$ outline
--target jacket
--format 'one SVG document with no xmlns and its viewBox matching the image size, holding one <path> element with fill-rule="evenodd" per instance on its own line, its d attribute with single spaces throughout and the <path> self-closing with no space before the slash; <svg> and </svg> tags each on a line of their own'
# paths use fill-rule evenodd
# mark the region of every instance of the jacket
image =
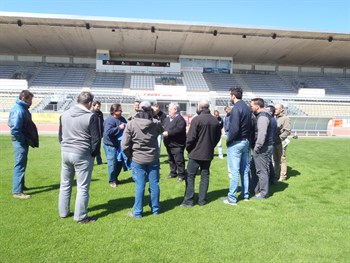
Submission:
<svg viewBox="0 0 350 263">
<path fill-rule="evenodd" d="M 167 147 L 174 147 L 185 148 L 186 140 L 186 122 L 184 118 L 179 114 L 171 121 L 170 117 L 165 118 L 163 124 L 164 130 L 168 132 L 168 136 L 164 137 L 164 145 Z"/>
<path fill-rule="evenodd" d="M 272 118 L 271 114 L 265 111 L 261 111 L 256 115 L 255 138 L 255 143 L 254 152 L 259 153 L 260 149 L 265 146 L 272 146 L 273 144 L 273 133 L 271 120 Z"/>
<path fill-rule="evenodd" d="M 213 159 L 214 154 L 214 150 L 221 137 L 221 126 L 216 118 L 212 115 L 210 113 L 209 109 L 204 109 L 199 115 L 192 119 L 192 120 L 187 136 L 186 149 L 188 153 L 189 158 L 196 160 L 203 161 L 209 161 Z"/>
<path fill-rule="evenodd" d="M 140 118 L 137 113 L 132 120 L 128 122 L 123 135 L 121 142 L 121 147 L 125 155 L 134 162 L 141 164 L 148 164 L 153 163 L 159 159 L 159 150 L 157 137 L 161 134 L 164 130 L 160 122 L 154 119 L 148 119 Z"/>
<path fill-rule="evenodd" d="M 37 128 L 35 124 L 32 120 L 31 114 L 28 109 L 29 109 L 30 105 L 23 101 L 17 98 L 16 103 L 13 107 L 10 112 L 8 121 L 8 125 L 11 131 L 12 139 L 28 145 L 32 147 L 39 147 L 39 139 L 38 132 Z"/>
<path fill-rule="evenodd" d="M 124 117 L 121 117 L 117 119 L 110 115 L 104 122 L 103 124 L 104 128 L 103 139 L 103 143 L 106 145 L 118 148 L 120 144 L 120 140 L 117 139 L 119 138 L 123 135 L 124 129 L 119 128 L 119 126 L 123 123 L 127 123 L 127 122 Z"/>
<path fill-rule="evenodd" d="M 100 148 L 100 141 L 101 141 L 98 124 L 98 120 L 97 116 L 84 107 L 78 104 L 63 113 L 60 118 L 59 136 L 59 140 L 61 144 L 61 148 L 63 152 L 69 152 L 81 154 L 90 154 L 95 157 Z"/>
<path fill-rule="evenodd" d="M 283 113 L 282 113 L 277 116 L 276 115 L 277 127 L 277 134 L 275 142 L 275 144 L 281 143 L 283 141 L 291 134 L 291 125 L 290 118 L 288 117 Z"/>
<path fill-rule="evenodd" d="M 226 143 L 227 147 L 232 145 L 234 141 L 240 141 L 245 139 L 249 139 L 251 134 L 251 111 L 244 101 L 240 100 L 239 101 L 235 103 L 230 115 L 229 123 L 229 129 Z"/>
</svg>

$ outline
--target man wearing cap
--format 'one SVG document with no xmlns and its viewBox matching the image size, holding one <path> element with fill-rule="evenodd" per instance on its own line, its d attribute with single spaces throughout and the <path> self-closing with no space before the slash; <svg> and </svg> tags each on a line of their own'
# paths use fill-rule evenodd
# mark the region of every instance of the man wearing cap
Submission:
<svg viewBox="0 0 350 263">
<path fill-rule="evenodd" d="M 159 214 L 160 210 L 159 197 L 160 199 L 159 176 L 159 148 L 157 138 L 163 131 L 163 127 L 159 121 L 153 118 L 151 105 L 149 101 L 142 101 L 139 106 L 140 110 L 128 124 L 125 129 L 121 144 L 122 149 L 127 157 L 132 160 L 131 166 L 132 168 L 132 176 L 135 182 L 136 187 L 135 192 L 135 200 L 133 208 L 133 211 L 128 213 L 128 216 L 141 219 L 143 211 L 143 201 L 146 182 L 149 181 L 150 201 L 151 212 L 155 215 Z"/>
<path fill-rule="evenodd" d="M 169 104 L 168 109 L 168 117 L 164 121 L 163 126 L 165 131 L 163 132 L 164 140 L 164 145 L 166 146 L 170 168 L 170 173 L 167 178 L 176 178 L 178 175 L 178 181 L 181 182 L 185 179 L 185 165 L 184 152 L 186 140 L 186 122 L 184 118 L 180 114 L 180 108 L 179 104 L 174 102 Z"/>
</svg>

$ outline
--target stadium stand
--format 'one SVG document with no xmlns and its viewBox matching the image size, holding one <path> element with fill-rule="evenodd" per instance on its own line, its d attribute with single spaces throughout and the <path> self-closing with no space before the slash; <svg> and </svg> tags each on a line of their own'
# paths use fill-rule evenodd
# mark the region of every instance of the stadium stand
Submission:
<svg viewBox="0 0 350 263">
<path fill-rule="evenodd" d="M 187 88 L 188 91 L 209 91 L 209 88 L 201 72 L 183 72 L 183 80 L 184 84 Z"/>
<path fill-rule="evenodd" d="M 124 87 L 125 78 L 125 74 L 117 73 L 95 72 L 94 78 L 92 82 L 91 87 L 92 90 L 99 89 L 107 88 L 108 89 L 117 89 L 122 90 Z"/>
<path fill-rule="evenodd" d="M 243 87 L 242 83 L 241 83 L 236 79 L 235 75 L 230 74 L 210 73 L 203 73 L 203 76 L 207 83 L 210 91 L 226 91 L 230 88 L 235 86 L 239 86 Z"/>
<path fill-rule="evenodd" d="M 340 102 L 310 101 L 301 101 L 303 102 L 297 101 L 290 101 L 289 104 L 291 104 L 296 107 L 301 111 L 305 113 L 306 116 L 310 116 L 331 117 L 343 117 L 350 116 L 350 103 L 348 102 Z"/>
<path fill-rule="evenodd" d="M 2 65 L 1 63 L 0 68 L 0 78 L 4 78 L 4 79 L 6 78 L 11 79 L 13 77 L 13 73 L 14 74 L 17 67 L 16 65 Z"/>
<path fill-rule="evenodd" d="M 284 79 L 286 79 L 295 89 L 304 88 L 312 88 L 325 89 L 326 95 L 350 95 L 350 86 L 349 79 L 344 77 L 339 77 L 327 75 L 282 75 Z"/>
<path fill-rule="evenodd" d="M 156 78 L 152 75 L 131 75 L 131 78 L 130 89 L 149 90 L 153 90 L 156 82 L 155 79 Z"/>
<path fill-rule="evenodd" d="M 282 93 L 285 94 L 296 94 L 296 90 L 289 86 L 283 79 L 278 76 L 280 75 L 272 74 L 242 74 L 240 75 L 244 82 L 250 87 L 251 91 L 257 94 Z"/>
</svg>

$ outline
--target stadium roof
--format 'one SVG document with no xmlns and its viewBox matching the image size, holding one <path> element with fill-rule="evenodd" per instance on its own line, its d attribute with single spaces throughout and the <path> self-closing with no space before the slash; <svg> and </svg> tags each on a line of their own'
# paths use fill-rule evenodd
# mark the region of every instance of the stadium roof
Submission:
<svg viewBox="0 0 350 263">
<path fill-rule="evenodd" d="M 0 55 L 45 55 L 83 57 L 95 57 L 97 49 L 111 50 L 112 58 L 125 57 L 177 58 L 181 55 L 196 56 L 230 57 L 234 62 L 243 63 L 292 65 L 309 66 L 350 67 L 350 34 L 344 33 L 316 32 L 246 27 L 238 26 L 180 22 L 96 17 L 90 17 L 59 15 L 0 12 Z"/>
</svg>

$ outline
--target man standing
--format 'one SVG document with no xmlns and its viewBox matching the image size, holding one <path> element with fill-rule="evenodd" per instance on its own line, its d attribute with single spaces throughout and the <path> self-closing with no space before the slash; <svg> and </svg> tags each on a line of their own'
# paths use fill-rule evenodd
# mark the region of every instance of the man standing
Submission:
<svg viewBox="0 0 350 263">
<path fill-rule="evenodd" d="M 93 108 L 92 112 L 98 117 L 98 120 L 100 136 L 102 139 L 103 133 L 103 125 L 104 119 L 103 114 L 100 109 L 101 105 L 100 101 L 94 101 L 93 104 Z M 101 152 L 99 148 L 97 155 L 96 156 L 96 161 L 98 165 L 101 165 L 103 162 L 101 156 Z"/>
<path fill-rule="evenodd" d="M 139 112 L 139 108 L 140 102 L 139 100 L 135 100 L 133 105 L 134 107 L 134 112 L 130 112 L 129 117 L 126 119 L 129 121 Z"/>
<path fill-rule="evenodd" d="M 281 104 L 275 104 L 275 113 L 277 121 L 277 134 L 273 152 L 273 156 L 275 172 L 275 176 L 280 178 L 278 181 L 285 181 L 287 178 L 287 170 L 286 153 L 287 145 L 283 146 L 283 143 L 291 133 L 291 125 L 289 117 L 286 116 L 284 112 L 284 106 Z"/>
<path fill-rule="evenodd" d="M 164 121 L 165 120 L 167 116 L 166 115 L 160 108 L 158 104 L 153 104 L 152 106 L 153 114 L 153 118 L 157 120 L 163 125 Z M 160 154 L 161 150 L 162 141 L 163 137 L 162 134 L 160 134 L 157 139 L 158 140 L 159 152 Z"/>
<path fill-rule="evenodd" d="M 226 112 L 226 116 L 224 118 L 224 129 L 226 136 L 229 130 L 230 124 L 229 120 L 231 112 L 231 108 L 229 106 L 225 106 L 224 111 Z"/>
<path fill-rule="evenodd" d="M 104 122 L 104 132 L 103 137 L 104 149 L 108 165 L 108 179 L 109 183 L 112 188 L 116 188 L 120 182 L 119 183 L 118 177 L 123 167 L 124 160 L 121 155 L 121 151 L 122 153 L 120 142 L 127 122 L 122 115 L 122 109 L 121 104 L 116 103 L 111 105 L 110 110 L 110 115 Z"/>
<path fill-rule="evenodd" d="M 121 142 L 122 149 L 127 157 L 132 160 L 132 176 L 135 182 L 135 200 L 132 212 L 129 212 L 128 215 L 136 218 L 141 218 L 143 213 L 143 202 L 146 182 L 149 182 L 150 203 L 151 211 L 156 216 L 160 211 L 160 206 L 159 201 L 160 197 L 159 178 L 159 171 L 160 167 L 159 160 L 159 149 L 157 139 L 158 135 L 163 132 L 163 128 L 160 122 L 154 119 L 153 118 L 151 105 L 149 101 L 142 101 L 140 104 L 140 110 L 128 124 L 125 129 L 124 135 Z"/>
<path fill-rule="evenodd" d="M 205 205 L 207 201 L 206 198 L 209 184 L 209 180 L 211 160 L 213 159 L 215 147 L 221 139 L 221 131 L 222 127 L 214 116 L 210 115 L 209 104 L 207 99 L 202 99 L 198 104 L 197 112 L 198 116 L 192 120 L 187 136 L 186 149 L 188 152 L 189 161 L 187 166 L 186 189 L 184 199 L 181 206 L 192 207 L 194 200 L 194 186 L 195 178 L 198 168 L 201 172 L 201 176 L 198 199 L 198 205 Z"/>
<path fill-rule="evenodd" d="M 59 196 L 59 214 L 61 218 L 67 218 L 70 214 L 70 201 L 73 183 L 74 173 L 76 177 L 77 190 L 74 215 L 74 220 L 81 224 L 84 224 L 96 221 L 96 219 L 88 217 L 87 211 L 89 196 L 89 190 L 94 159 L 100 147 L 101 140 L 99 130 L 97 116 L 90 111 L 93 100 L 93 95 L 89 92 L 82 92 L 78 97 L 78 104 L 62 114 L 60 119 L 59 140 L 61 144 L 61 156 L 62 160 L 60 189 Z"/>
<path fill-rule="evenodd" d="M 273 133 L 272 129 L 271 120 L 272 116 L 269 112 L 265 110 L 264 105 L 264 100 L 260 98 L 252 99 L 250 104 L 253 112 L 256 116 L 255 137 L 255 142 L 253 152 L 253 158 L 255 166 L 255 173 L 252 174 L 252 178 L 255 195 L 254 198 L 262 199 L 268 197 L 269 187 L 269 166 L 272 154 L 273 146 Z"/>
<path fill-rule="evenodd" d="M 164 121 L 163 126 L 165 131 L 163 132 L 164 140 L 164 145 L 166 146 L 170 168 L 170 173 L 168 178 L 176 178 L 178 175 L 178 181 L 181 182 L 185 179 L 185 166 L 184 151 L 186 140 L 186 122 L 180 114 L 180 108 L 178 103 L 170 103 L 168 107 L 168 111 L 169 115 Z"/>
<path fill-rule="evenodd" d="M 250 163 L 249 140 L 251 133 L 251 111 L 244 101 L 242 99 L 243 92 L 240 87 L 230 88 L 230 93 L 231 101 L 234 105 L 229 120 L 230 124 L 226 142 L 227 146 L 228 171 L 230 180 L 230 185 L 227 199 L 222 200 L 223 204 L 236 205 L 237 201 L 236 195 L 239 181 L 239 177 L 241 177 L 242 190 L 241 195 L 244 200 L 249 200 L 249 179 Z"/>
<path fill-rule="evenodd" d="M 21 199 L 27 199 L 31 197 L 31 196 L 22 192 L 26 190 L 25 183 L 25 174 L 27 163 L 28 156 L 29 146 L 34 147 L 39 147 L 39 142 L 37 129 L 35 125 L 32 120 L 31 114 L 28 109 L 32 105 L 32 101 L 34 96 L 29 90 L 22 90 L 17 99 L 16 103 L 10 112 L 8 121 L 8 125 L 10 128 L 12 137 L 12 141 L 14 148 L 14 162 L 13 185 L 13 197 Z"/>
<path fill-rule="evenodd" d="M 270 105 L 266 108 L 271 115 L 270 122 L 271 120 L 271 125 L 273 140 L 273 146 L 275 143 L 277 132 L 277 122 L 275 118 L 275 107 L 272 105 Z M 270 184 L 274 184 L 276 178 L 272 159 L 273 151 L 272 152 L 269 165 L 269 180 Z"/>
<path fill-rule="evenodd" d="M 220 129 L 221 131 L 224 125 L 223 120 L 220 116 L 220 114 L 218 110 L 215 110 L 214 112 L 214 116 L 217 120 L 218 121 L 220 126 Z M 218 149 L 218 157 L 222 159 L 223 159 L 223 155 L 222 144 L 221 136 L 220 135 L 220 139 L 217 145 Z"/>
</svg>

